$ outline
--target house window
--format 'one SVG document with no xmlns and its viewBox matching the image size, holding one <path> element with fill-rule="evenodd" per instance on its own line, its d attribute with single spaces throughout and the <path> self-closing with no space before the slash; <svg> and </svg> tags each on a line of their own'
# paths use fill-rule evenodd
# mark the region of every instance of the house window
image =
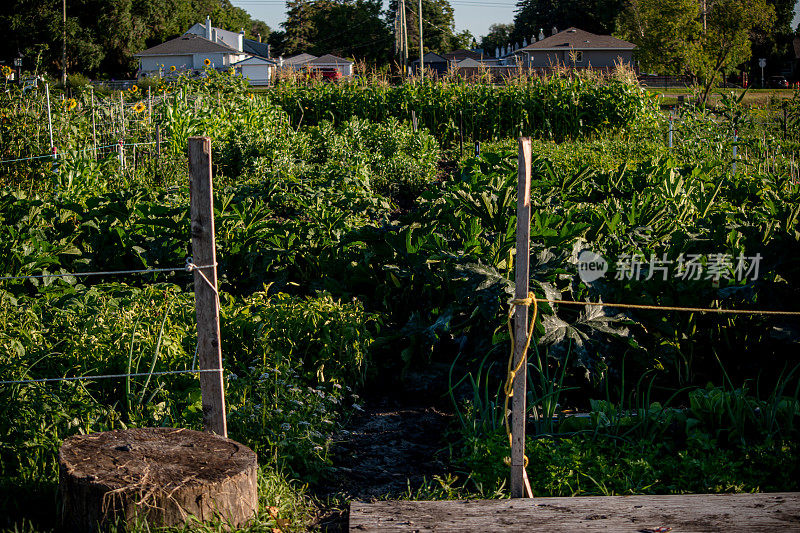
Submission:
<svg viewBox="0 0 800 533">
<path fill-rule="evenodd" d="M 578 51 L 572 50 L 570 53 L 570 57 L 573 61 L 575 63 L 582 63 L 583 61 L 583 53 L 582 51 Z"/>
</svg>

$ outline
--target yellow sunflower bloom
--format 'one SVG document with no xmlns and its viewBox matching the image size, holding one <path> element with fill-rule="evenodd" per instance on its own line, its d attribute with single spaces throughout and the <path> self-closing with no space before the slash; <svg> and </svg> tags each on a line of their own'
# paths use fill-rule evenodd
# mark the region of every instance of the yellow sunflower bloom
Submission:
<svg viewBox="0 0 800 533">
<path fill-rule="evenodd" d="M 139 89 L 138 86 L 134 85 L 129 88 L 129 91 L 132 93 L 137 93 Z"/>
<path fill-rule="evenodd" d="M 2 66 L 2 74 L 6 77 L 10 77 L 14 70 L 7 66 Z"/>
<path fill-rule="evenodd" d="M 176 66 L 172 65 L 170 68 L 170 72 L 172 72 L 176 71 Z"/>
<path fill-rule="evenodd" d="M 68 111 L 70 111 L 77 107 L 77 103 L 74 98 L 69 98 L 69 99 L 65 101 L 65 106 Z"/>
<path fill-rule="evenodd" d="M 204 64 L 207 68 L 208 67 L 211 65 L 211 60 L 207 58 L 204 60 Z"/>
<path fill-rule="evenodd" d="M 132 107 L 133 111 L 137 113 L 140 113 L 145 110 L 145 104 L 142 102 L 138 102 L 137 104 Z"/>
</svg>

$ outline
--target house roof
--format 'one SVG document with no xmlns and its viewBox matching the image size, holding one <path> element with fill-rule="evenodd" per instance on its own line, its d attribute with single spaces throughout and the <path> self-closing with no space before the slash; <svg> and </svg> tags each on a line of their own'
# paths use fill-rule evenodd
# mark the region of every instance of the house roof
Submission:
<svg viewBox="0 0 800 533">
<path fill-rule="evenodd" d="M 302 53 L 285 59 L 283 63 L 290 64 L 303 64 L 315 59 L 317 59 L 317 56 L 305 53 Z"/>
<path fill-rule="evenodd" d="M 259 42 L 255 40 L 249 39 L 243 39 L 243 51 L 252 55 L 261 57 L 265 58 L 269 58 L 270 52 L 268 43 Z"/>
<path fill-rule="evenodd" d="M 184 34 L 184 35 L 160 44 L 133 55 L 136 57 L 168 55 L 181 55 L 201 53 L 239 53 L 235 50 L 222 44 L 215 43 L 200 36 L 192 34 Z"/>
<path fill-rule="evenodd" d="M 240 66 L 244 64 L 255 65 L 276 65 L 277 63 L 273 60 L 257 56 L 251 56 L 233 64 L 233 66 Z"/>
<path fill-rule="evenodd" d="M 532 50 L 544 51 L 548 51 L 568 49 L 585 50 L 590 49 L 613 50 L 632 50 L 637 47 L 629 42 L 607 35 L 598 35 L 578 29 L 573 26 L 563 31 L 539 41 L 530 44 L 526 47 L 516 50 L 515 53 Z"/>
<path fill-rule="evenodd" d="M 320 64 L 352 64 L 353 62 L 343 58 L 330 54 L 326 54 L 310 61 L 311 64 L 319 65 Z"/>
<path fill-rule="evenodd" d="M 425 63 L 439 63 L 444 62 L 445 64 L 448 60 L 444 57 L 440 55 L 436 54 L 432 52 L 427 52 L 429 53 L 424 54 L 423 58 Z M 415 59 L 412 63 L 420 63 L 419 59 Z"/>
<path fill-rule="evenodd" d="M 480 53 L 469 50 L 463 49 L 460 49 L 444 54 L 443 57 L 449 60 L 460 61 L 468 58 L 473 60 L 480 61 L 484 57 Z"/>
<path fill-rule="evenodd" d="M 206 37 L 206 30 L 207 26 L 211 29 L 212 42 L 217 42 L 238 50 L 238 40 L 240 36 L 240 33 L 219 28 L 211 25 L 210 19 L 207 18 L 206 23 L 196 23 L 183 34 L 194 34 L 202 37 Z M 216 36 L 216 41 L 214 40 L 213 36 Z"/>
<path fill-rule="evenodd" d="M 476 67 L 485 66 L 486 64 L 480 61 L 474 59 L 470 57 L 468 57 L 456 63 L 456 67 Z"/>
</svg>

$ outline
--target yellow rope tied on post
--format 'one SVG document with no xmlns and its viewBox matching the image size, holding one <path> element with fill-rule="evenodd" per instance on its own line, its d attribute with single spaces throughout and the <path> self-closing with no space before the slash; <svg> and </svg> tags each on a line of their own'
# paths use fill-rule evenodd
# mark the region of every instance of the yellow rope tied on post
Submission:
<svg viewBox="0 0 800 533">
<path fill-rule="evenodd" d="M 512 319 L 517 306 L 532 306 L 533 307 L 527 334 L 526 342 L 522 354 L 526 354 L 529 347 L 532 341 L 538 310 L 537 299 L 533 292 L 529 292 L 527 298 L 521 299 L 513 299 L 509 301 L 510 306 L 507 321 L 511 346 L 508 367 L 507 379 L 504 388 L 504 424 L 510 448 L 513 440 L 511 429 L 509 423 L 509 399 L 513 396 L 514 382 L 517 374 L 522 368 L 527 358 L 522 356 L 516 366 L 514 366 L 515 344 L 514 327 L 513 329 Z M 529 462 L 528 457 L 523 452 L 523 472 L 526 489 L 529 497 L 533 497 L 532 491 L 528 480 L 527 475 L 524 471 L 527 467 Z M 506 457 L 504 460 L 509 466 L 511 462 L 511 457 Z"/>
</svg>

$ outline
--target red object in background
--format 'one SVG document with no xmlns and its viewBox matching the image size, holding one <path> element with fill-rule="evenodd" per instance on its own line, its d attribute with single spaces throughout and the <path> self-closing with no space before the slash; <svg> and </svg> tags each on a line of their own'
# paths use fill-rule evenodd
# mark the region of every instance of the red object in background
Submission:
<svg viewBox="0 0 800 533">
<path fill-rule="evenodd" d="M 325 80 L 337 80 L 341 78 L 342 76 L 340 71 L 335 69 L 333 70 L 323 70 L 322 73 L 322 79 Z"/>
</svg>

